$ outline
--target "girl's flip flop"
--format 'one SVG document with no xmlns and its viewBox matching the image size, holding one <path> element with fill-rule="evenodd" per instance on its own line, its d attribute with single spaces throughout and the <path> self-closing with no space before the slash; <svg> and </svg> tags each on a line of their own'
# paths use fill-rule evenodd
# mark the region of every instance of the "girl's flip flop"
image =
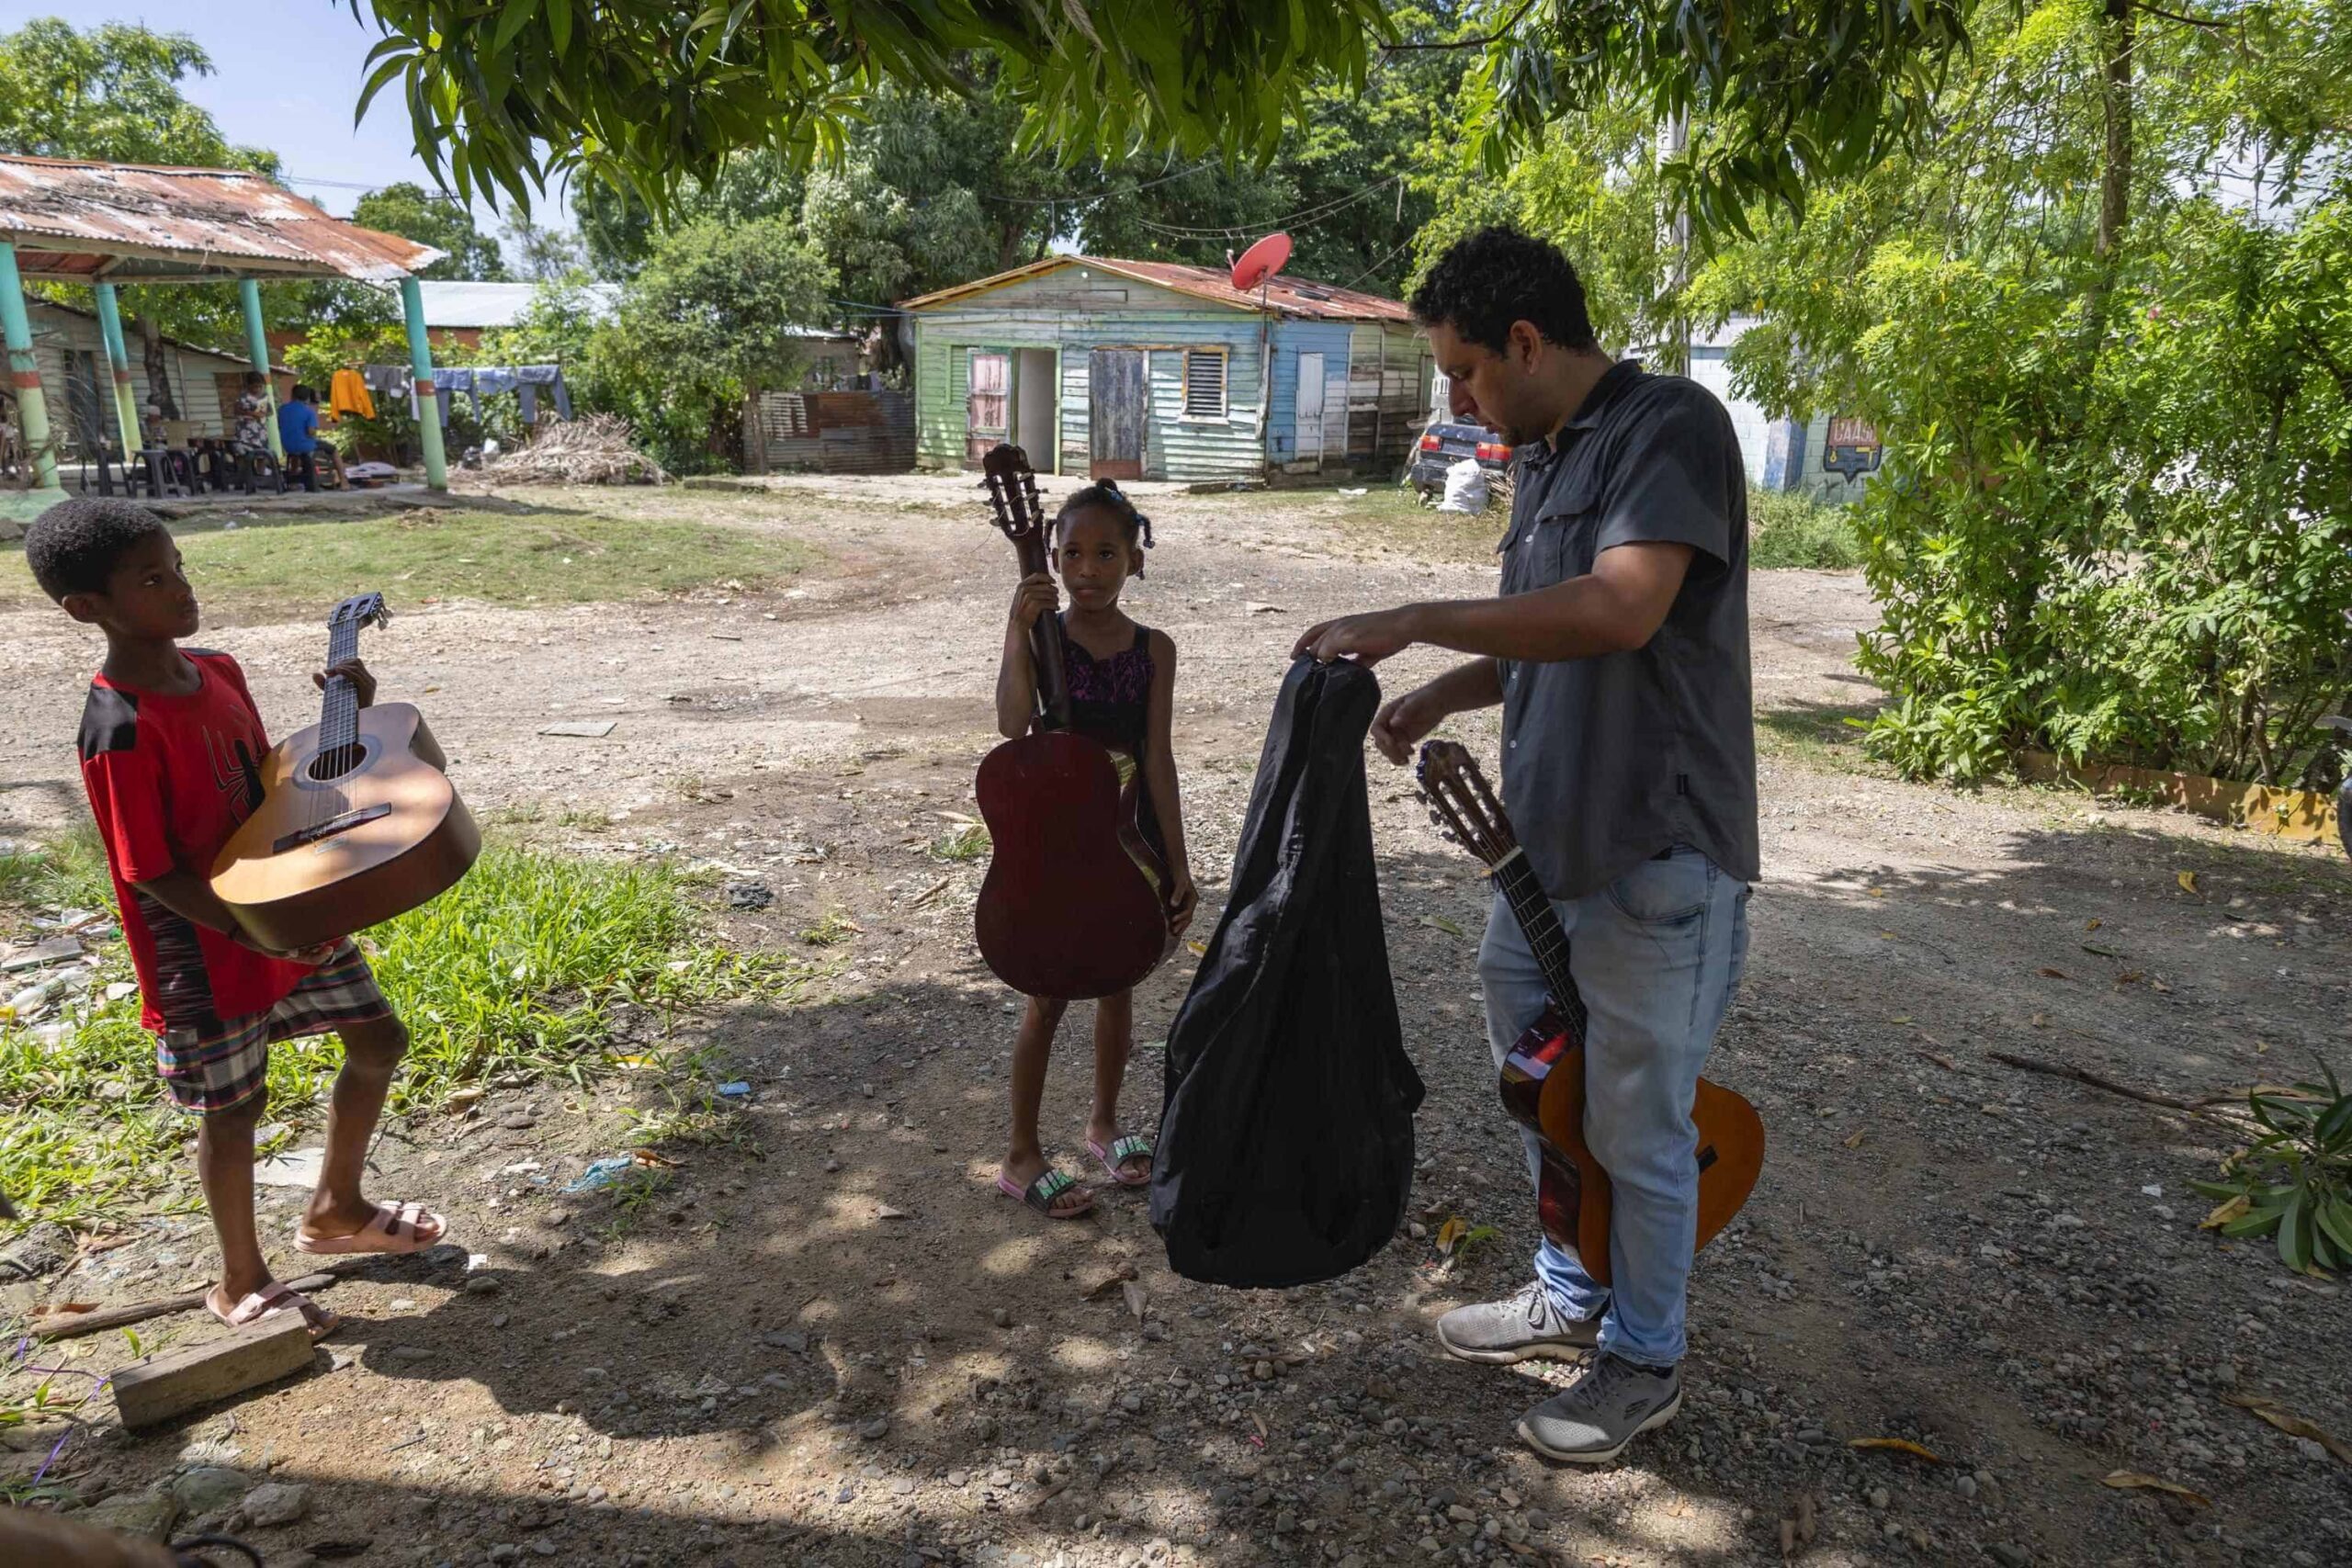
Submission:
<svg viewBox="0 0 2352 1568">
<path fill-rule="evenodd" d="M 305 1321 L 313 1340 L 325 1337 L 341 1325 L 340 1316 L 280 1281 L 273 1281 L 260 1291 L 247 1294 L 224 1313 L 212 1306 L 209 1292 L 205 1303 L 208 1312 L 229 1327 L 242 1327 L 290 1313 L 299 1313 Z"/>
<path fill-rule="evenodd" d="M 343 1236 L 314 1237 L 305 1235 L 299 1226 L 294 1245 L 298 1251 L 314 1255 L 376 1254 L 401 1255 L 422 1251 L 442 1243 L 448 1234 L 446 1221 L 412 1201 L 397 1206 L 378 1203 L 368 1221 L 357 1231 Z"/>
<path fill-rule="evenodd" d="M 1087 1148 L 1102 1164 L 1113 1180 L 1122 1187 L 1134 1188 L 1148 1185 L 1151 1179 L 1148 1168 L 1139 1176 L 1131 1179 L 1120 1169 L 1127 1161 L 1139 1158 L 1149 1164 L 1154 1151 L 1150 1142 L 1139 1135 L 1128 1134 L 1117 1138 L 1108 1148 L 1091 1139 L 1087 1141 Z"/>
<path fill-rule="evenodd" d="M 1080 1184 L 1066 1173 L 1048 1168 L 1023 1189 L 1001 1173 L 995 1182 L 999 1190 L 1034 1209 L 1049 1219 L 1069 1220 L 1082 1218 L 1093 1212 L 1091 1194 L 1085 1194 L 1085 1203 L 1076 1208 L 1057 1210 L 1055 1203 Z"/>
</svg>

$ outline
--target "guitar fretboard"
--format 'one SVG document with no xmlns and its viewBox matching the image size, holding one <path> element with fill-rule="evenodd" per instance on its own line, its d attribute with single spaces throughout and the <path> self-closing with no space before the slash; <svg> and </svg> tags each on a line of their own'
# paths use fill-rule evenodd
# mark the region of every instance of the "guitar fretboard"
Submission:
<svg viewBox="0 0 2352 1568">
<path fill-rule="evenodd" d="M 1504 895 L 1537 961 L 1555 1008 L 1575 1040 L 1581 1042 L 1585 1036 L 1588 1015 L 1571 971 L 1569 942 L 1561 922 L 1521 850 L 1514 847 L 1510 853 L 1492 869 L 1493 881 Z"/>
<path fill-rule="evenodd" d="M 356 743 L 358 708 L 356 687 L 342 676 L 330 676 L 326 683 L 320 727 L 320 750 L 328 756 L 337 756 Z M 331 628 L 327 664 L 331 667 L 357 655 L 359 628 L 357 621 L 346 621 Z"/>
</svg>

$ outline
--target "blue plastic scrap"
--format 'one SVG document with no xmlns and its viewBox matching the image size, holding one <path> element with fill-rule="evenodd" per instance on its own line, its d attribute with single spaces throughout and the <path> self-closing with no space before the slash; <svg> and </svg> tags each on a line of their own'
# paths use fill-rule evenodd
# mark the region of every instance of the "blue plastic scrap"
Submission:
<svg viewBox="0 0 2352 1568">
<path fill-rule="evenodd" d="M 610 1186 L 635 1163 L 631 1156 L 620 1156 L 597 1160 L 591 1163 L 581 1177 L 562 1189 L 567 1193 L 596 1190 Z"/>
<path fill-rule="evenodd" d="M 752 1092 L 752 1086 L 746 1081 L 738 1080 L 722 1084 L 718 1088 L 718 1093 L 723 1097 L 731 1098 L 748 1098 Z"/>
</svg>

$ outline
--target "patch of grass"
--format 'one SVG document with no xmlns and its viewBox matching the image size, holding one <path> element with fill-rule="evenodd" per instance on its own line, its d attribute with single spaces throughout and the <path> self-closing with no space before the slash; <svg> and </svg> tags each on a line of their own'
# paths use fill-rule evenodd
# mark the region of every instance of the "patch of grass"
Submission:
<svg viewBox="0 0 2352 1568">
<path fill-rule="evenodd" d="M 503 848 L 486 853 L 462 883 L 433 903 L 368 932 L 363 940 L 380 983 L 411 1032 L 411 1052 L 393 1089 L 392 1111 L 430 1108 L 469 1081 L 514 1073 L 584 1085 L 616 1068 L 624 1004 L 666 1027 L 679 1011 L 739 996 L 793 1000 L 818 971 L 804 960 L 745 954 L 706 943 L 684 879 L 664 864 L 615 864 Z M 12 1113 L 0 1123 L 0 1184 L 28 1215 L 74 1222 L 150 1202 L 194 1181 L 184 1150 L 197 1122 L 169 1106 L 154 1072 L 153 1039 L 139 1026 L 136 996 L 69 1012 L 70 1031 L 52 1045 L 26 1029 L 0 1028 L 0 1100 Z M 271 1053 L 271 1118 L 308 1128 L 320 1122 L 341 1049 L 322 1040 L 290 1043 Z M 119 947 L 101 979 L 130 978 Z"/>
<path fill-rule="evenodd" d="M 985 824 L 973 823 L 935 838 L 928 849 L 933 858 L 954 863 L 969 863 L 987 857 L 991 848 L 991 838 Z"/>
<path fill-rule="evenodd" d="M 568 807 L 558 815 L 557 824 L 560 827 L 584 832 L 601 832 L 610 829 L 614 820 L 608 812 L 601 808 L 579 808 Z"/>
<path fill-rule="evenodd" d="M 820 920 L 798 932 L 800 940 L 812 946 L 833 946 L 848 942 L 862 930 L 854 921 L 840 910 L 829 910 Z"/>
<path fill-rule="evenodd" d="M 319 616 L 339 598 L 368 590 L 383 592 L 394 611 L 432 599 L 466 598 L 501 604 L 562 604 L 663 596 L 717 586 L 750 592 L 798 574 L 822 559 L 820 551 L 804 542 L 747 528 L 675 518 L 497 513 L 422 510 L 394 516 L 325 523 L 249 524 L 234 531 L 184 531 L 178 539 L 209 626 L 293 616 Z M 39 595 L 18 547 L 0 554 L 0 606 Z"/>
<path fill-rule="evenodd" d="M 1750 565 L 1758 569 L 1797 568 L 1842 570 L 1858 569 L 1861 563 L 1861 545 L 1849 507 L 1820 502 L 1803 493 L 1769 491 L 1751 489 L 1747 497 L 1750 521 Z"/>
<path fill-rule="evenodd" d="M 1492 505 L 1482 514 L 1442 513 L 1421 504 L 1410 490 L 1389 484 L 1373 484 L 1363 497 L 1347 497 L 1325 491 L 1298 491 L 1298 499 L 1329 518 L 1342 535 L 1359 542 L 1374 544 L 1430 561 L 1490 566 L 1496 565 L 1496 546 L 1510 525 L 1506 510 Z"/>
<path fill-rule="evenodd" d="M 1794 706 L 1758 710 L 1755 716 L 1758 753 L 1825 771 L 1842 772 L 1872 771 L 1876 766 L 1868 756 L 1863 744 L 1866 724 L 1877 709 L 1873 704 L 1849 706 L 1826 704 L 1801 704 Z"/>
<path fill-rule="evenodd" d="M 103 847 L 93 826 L 85 822 L 73 834 L 50 843 L 0 852 L 0 932 L 9 931 L 12 913 L 18 920 L 34 910 L 49 908 L 112 909 L 112 884 Z"/>
</svg>

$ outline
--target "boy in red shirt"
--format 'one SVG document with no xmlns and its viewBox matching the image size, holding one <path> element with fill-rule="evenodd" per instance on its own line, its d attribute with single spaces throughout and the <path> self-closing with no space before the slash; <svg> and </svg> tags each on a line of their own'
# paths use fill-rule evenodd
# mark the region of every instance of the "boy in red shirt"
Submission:
<svg viewBox="0 0 2352 1568">
<path fill-rule="evenodd" d="M 319 1337 L 338 1325 L 334 1314 L 273 1279 L 256 1235 L 253 1197 L 254 1131 L 266 1105 L 268 1050 L 277 1041 L 336 1032 L 346 1053 L 333 1090 L 322 1172 L 294 1241 L 306 1253 L 413 1252 L 441 1241 L 446 1222 L 417 1205 L 374 1205 L 361 1195 L 362 1161 L 408 1037 L 356 948 L 346 940 L 292 953 L 272 951 L 245 931 L 209 886 L 214 856 L 260 800 L 259 766 L 270 745 L 236 660 L 225 654 L 178 647 L 198 626 L 198 605 L 173 538 L 153 514 L 126 501 L 79 498 L 51 508 L 30 526 L 25 554 L 38 582 L 71 616 L 105 631 L 108 654 L 87 695 L 79 744 L 85 785 L 108 858 L 143 1000 L 142 1024 L 158 1034 L 158 1065 L 174 1102 L 199 1115 L 198 1170 L 222 1256 L 222 1276 L 205 1305 L 232 1326 L 298 1311 Z M 349 680 L 363 708 L 373 701 L 375 681 L 356 658 L 313 678 Z"/>
</svg>

